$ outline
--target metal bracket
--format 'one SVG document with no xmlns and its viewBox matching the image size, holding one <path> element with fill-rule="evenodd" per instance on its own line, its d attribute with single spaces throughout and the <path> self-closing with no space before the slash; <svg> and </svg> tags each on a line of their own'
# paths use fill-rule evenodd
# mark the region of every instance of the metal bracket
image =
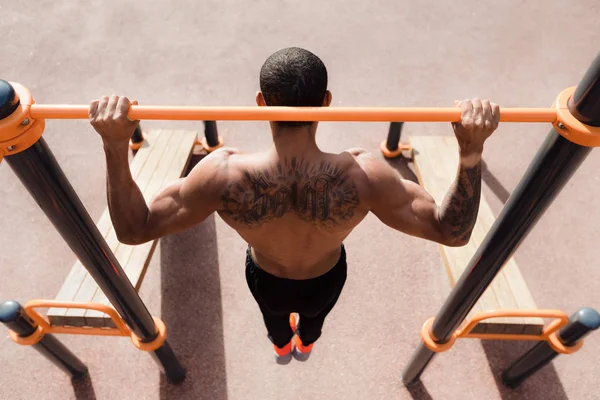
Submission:
<svg viewBox="0 0 600 400">
<path fill-rule="evenodd" d="M 589 147 L 600 147 L 600 127 L 595 127 L 587 125 L 581 122 L 569 111 L 568 102 L 575 92 L 575 87 L 571 87 L 562 91 L 557 97 L 555 104 L 557 112 L 557 121 L 553 125 L 557 132 L 568 140 L 579 145 Z"/>
<path fill-rule="evenodd" d="M 97 303 L 83 303 L 47 300 L 31 300 L 23 306 L 26 313 L 37 325 L 36 332 L 29 336 L 23 337 L 18 336 L 14 331 L 8 332 L 12 340 L 21 345 L 32 345 L 39 342 L 45 334 L 67 334 L 130 337 L 135 347 L 143 351 L 153 351 L 161 347 L 167 337 L 165 324 L 158 318 L 153 318 L 158 330 L 158 334 L 156 338 L 150 342 L 142 342 L 127 326 L 122 318 L 113 308 L 103 304 Z M 52 325 L 40 314 L 36 310 L 36 308 L 63 308 L 95 310 L 102 312 L 109 316 L 116 326 L 114 328 L 77 327 Z"/>
<path fill-rule="evenodd" d="M 533 310 L 523 310 L 511 309 L 509 310 L 501 310 L 482 312 L 476 314 L 460 328 L 455 331 L 448 342 L 441 344 L 437 343 L 432 331 L 432 327 L 434 318 L 431 318 L 424 323 L 421 330 L 421 337 L 424 344 L 428 349 L 434 352 L 443 352 L 450 349 L 458 338 L 473 338 L 493 340 L 521 340 L 546 341 L 557 353 L 568 354 L 574 353 L 583 346 L 583 340 L 572 346 L 566 346 L 561 343 L 557 335 L 558 330 L 564 326 L 569 322 L 569 318 L 566 313 L 559 310 L 549 310 L 545 309 Z M 546 326 L 540 335 L 499 334 L 481 333 L 471 333 L 475 326 L 482 321 L 487 319 L 499 317 L 544 318 L 553 318 L 554 320 Z"/>
</svg>

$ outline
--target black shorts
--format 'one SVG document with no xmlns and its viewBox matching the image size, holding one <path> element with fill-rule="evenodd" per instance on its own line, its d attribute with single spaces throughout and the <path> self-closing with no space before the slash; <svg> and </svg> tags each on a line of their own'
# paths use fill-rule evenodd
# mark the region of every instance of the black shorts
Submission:
<svg viewBox="0 0 600 400">
<path fill-rule="evenodd" d="M 290 279 L 277 277 L 264 271 L 254 262 L 249 245 L 247 252 L 246 265 L 246 277 L 249 288 L 260 308 L 271 340 L 279 347 L 283 347 L 291 340 L 293 333 L 289 325 L 289 314 L 294 312 L 300 314 L 300 320 L 298 333 L 304 345 L 308 345 L 319 339 L 325 318 L 335 305 L 343 289 L 347 275 L 346 251 L 342 245 L 340 257 L 335 266 L 324 274 L 315 278 L 303 280 Z"/>
</svg>

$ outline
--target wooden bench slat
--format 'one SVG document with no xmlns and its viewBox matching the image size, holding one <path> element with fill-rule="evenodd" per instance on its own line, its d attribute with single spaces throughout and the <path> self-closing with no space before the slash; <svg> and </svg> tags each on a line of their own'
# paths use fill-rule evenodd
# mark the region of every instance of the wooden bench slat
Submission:
<svg viewBox="0 0 600 400">
<path fill-rule="evenodd" d="M 77 260 L 55 299 L 58 301 L 73 301 L 77 293 L 80 289 L 89 273 L 79 260 Z M 156 143 L 160 136 L 160 131 L 153 131 L 148 137 L 130 165 L 130 168 L 133 178 L 136 179 L 146 162 L 149 156 L 158 147 L 150 144 Z M 107 208 L 103 213 L 97 224 L 98 229 L 113 252 L 116 250 L 115 241 L 118 246 L 112 225 L 110 214 Z M 66 325 L 69 323 L 64 319 L 67 309 L 59 308 L 50 308 L 47 313 L 50 322 L 57 325 Z"/>
<path fill-rule="evenodd" d="M 177 131 L 172 133 L 172 137 L 166 145 L 165 150 L 157 167 L 143 190 L 144 199 L 148 202 L 164 187 L 181 177 L 188 162 L 197 134 L 196 132 Z M 117 252 L 124 260 L 121 264 L 127 276 L 138 291 L 157 243 L 157 239 L 143 244 L 135 246 L 120 244 Z M 86 322 L 89 326 L 95 326 L 99 323 L 103 323 L 108 326 L 112 326 L 112 322 L 102 313 L 88 309 L 84 315 Z M 98 287 L 91 301 L 108 305 L 111 305 L 105 294 Z"/>
<path fill-rule="evenodd" d="M 155 245 L 155 240 L 138 246 L 127 245 L 120 243 L 116 255 L 124 271 L 130 280 L 134 285 L 139 287 L 140 274 L 135 275 L 128 271 L 130 263 L 141 263 L 143 266 L 150 258 Z M 157 175 L 157 171 L 165 165 L 169 165 L 171 162 L 170 148 L 180 143 L 182 139 L 179 132 L 173 132 L 167 143 L 162 143 L 164 151 L 161 157 L 160 161 L 152 171 L 152 175 L 147 174 L 139 180 L 138 185 L 146 201 L 148 201 L 150 196 L 149 193 L 156 193 L 158 184 L 162 185 L 163 177 Z M 99 324 L 107 324 L 112 327 L 112 324 L 103 313 L 91 310 L 87 310 L 84 316 L 87 325 L 92 326 Z M 91 301 L 109 305 L 111 305 L 104 293 L 97 287 Z M 135 260 L 132 260 L 132 256 L 135 250 L 139 255 Z M 146 171 L 150 171 L 149 167 Z"/>
<path fill-rule="evenodd" d="M 518 309 L 522 308 L 517 301 L 515 294 L 506 275 L 506 266 L 501 269 L 492 282 L 490 286 L 494 292 L 498 300 L 499 308 L 504 309 Z M 493 213 L 487 202 L 482 202 L 480 206 L 480 215 L 473 234 L 477 247 L 479 247 L 494 222 Z M 503 324 L 503 327 L 498 329 L 495 333 L 519 334 L 523 334 L 525 327 L 530 322 L 523 318 L 499 318 L 489 321 Z M 515 268 L 514 261 L 511 265 Z"/>
<path fill-rule="evenodd" d="M 410 142 L 415 151 L 415 167 L 420 182 L 434 198 L 437 204 L 441 204 L 448 189 L 455 179 L 458 165 L 458 146 L 455 138 L 450 136 L 441 137 L 427 136 L 410 136 Z M 491 283 L 467 318 L 480 311 L 511 308 L 524 309 L 535 309 L 536 307 L 530 292 L 512 257 Z M 441 246 L 442 255 L 452 286 L 465 269 L 478 247 L 495 221 L 495 217 L 485 198 L 482 193 L 477 221 L 470 241 L 466 246 L 458 247 Z M 473 332 L 525 334 L 540 333 L 543 326 L 543 320 L 538 318 L 497 318 L 480 323 Z"/>
<path fill-rule="evenodd" d="M 166 132 L 154 131 L 149 134 L 142 148 L 138 152 L 130 166 L 132 174 L 144 194 L 148 189 L 155 192 L 165 183 L 181 176 L 189 160 L 196 136 L 196 132 Z M 97 223 L 98 228 L 119 261 L 137 289 L 141 284 L 149 259 L 156 245 L 156 240 L 139 246 L 129 246 L 118 242 L 112 224 L 109 212 L 107 208 Z M 86 302 L 100 300 L 101 303 L 110 304 L 91 276 L 79 261 L 77 260 L 59 292 L 57 299 L 71 301 Z M 70 309 L 50 309 L 47 316 L 54 325 L 91 326 L 107 326 L 106 321 L 110 321 L 104 314 L 93 311 Z M 169 152 L 167 159 L 162 159 L 168 150 Z M 177 156 L 182 160 L 174 160 Z M 145 198 L 153 196 L 149 193 Z M 130 261 L 134 255 L 136 260 Z M 128 274 L 127 267 L 131 270 Z M 155 175 L 157 169 L 159 173 Z"/>
<path fill-rule="evenodd" d="M 445 139 L 454 139 L 442 137 L 434 146 L 421 146 L 421 154 L 428 154 L 427 162 L 431 170 L 435 171 L 435 179 L 421 178 L 424 184 L 434 197 L 437 203 L 441 204 L 448 189 L 455 179 L 458 162 L 458 150 L 457 146 Z M 471 241 L 465 246 L 458 248 L 442 246 L 442 251 L 448 254 L 446 259 L 451 265 L 452 280 L 458 279 L 480 244 L 476 239 L 476 235 L 472 235 Z M 478 302 L 481 310 L 493 310 L 501 307 L 492 284 L 483 294 Z M 478 332 L 499 333 L 504 330 L 505 319 L 494 319 L 478 325 L 474 331 Z M 416 160 L 417 165 L 423 163 Z M 468 316 L 472 316 L 474 309 Z"/>
<path fill-rule="evenodd" d="M 440 186 L 445 186 L 446 188 L 443 193 L 432 188 L 427 188 L 429 192 L 435 200 L 437 204 L 442 204 L 447 188 L 452 184 L 454 177 L 441 169 L 437 169 L 433 168 L 434 163 L 433 157 L 435 157 L 434 150 L 430 152 L 426 151 L 426 146 L 420 144 L 420 137 L 411 137 L 411 144 L 415 150 L 415 161 L 414 166 L 417 177 L 421 185 L 425 187 L 423 176 L 433 177 L 440 181 Z M 445 250 L 445 246 L 440 245 L 440 251 L 451 287 L 454 287 L 456 282 L 455 277 L 458 278 L 464 266 L 460 265 L 457 257 L 452 254 L 448 254 Z M 482 305 L 478 301 L 468 315 L 467 318 L 471 317 L 476 313 L 483 311 Z M 475 327 L 474 331 L 482 334 L 485 330 L 485 325 Z M 425 162 L 417 162 L 417 158 L 424 161 Z"/>
<path fill-rule="evenodd" d="M 490 208 L 486 209 L 487 203 L 482 196 L 479 207 L 477 219 L 469 243 L 465 246 L 458 248 L 447 248 L 447 251 L 457 252 L 465 256 L 461 260 L 459 270 L 457 271 L 459 275 L 455 275 L 455 279 L 458 279 L 470 261 L 480 245 L 489 229 L 484 229 L 483 226 L 487 217 L 494 218 Z M 490 310 L 516 308 L 516 303 L 501 273 L 499 272 L 482 296 L 479 301 L 483 310 Z M 442 137 L 444 143 L 438 146 L 438 159 L 436 161 L 447 168 L 454 168 L 454 173 L 448 175 L 452 181 L 454 181 L 459 161 L 459 157 L 458 146 L 455 137 Z M 479 325 L 485 325 L 485 329 L 486 333 L 508 333 L 507 329 L 514 333 L 521 330 L 524 323 L 523 319 L 494 318 L 486 321 Z M 444 188 L 440 186 L 437 187 L 441 192 L 446 193 L 450 184 Z M 508 292 L 509 298 L 502 296 Z M 482 328 L 478 327 L 476 331 L 479 332 Z"/>
<path fill-rule="evenodd" d="M 170 163 L 162 165 L 156 172 L 156 178 L 152 180 L 157 184 L 149 187 L 144 195 L 148 203 L 161 190 L 182 176 L 191 156 L 191 152 L 197 137 L 197 132 L 178 132 L 177 134 L 181 139 L 179 143 L 173 142 L 173 149 L 169 151 Z M 138 245 L 134 250 L 129 263 L 125 268 L 127 275 L 133 277 L 139 277 L 139 282 L 134 283 L 137 289 L 138 289 L 147 266 L 149 262 L 149 256 L 142 256 L 148 252 Z M 146 262 L 141 262 L 143 257 Z"/>
<path fill-rule="evenodd" d="M 495 293 L 501 308 L 506 309 L 536 309 L 537 307 L 529 290 L 513 258 L 509 259 L 492 282 L 491 287 Z M 503 330 L 496 333 L 525 334 L 537 334 L 541 333 L 543 326 L 543 319 L 537 318 L 509 318 L 501 319 L 506 323 Z M 496 218 L 488 202 L 484 200 L 483 194 L 477 222 L 475 226 L 475 231 L 472 237 L 475 242 L 478 248 L 495 222 Z M 449 136 L 444 139 L 449 148 L 458 149 L 456 139 Z M 452 162 L 458 162 L 458 155 Z M 457 150 L 452 153 L 457 155 Z M 502 320 L 497 319 L 489 322 Z"/>
<path fill-rule="evenodd" d="M 538 309 L 532 295 L 515 261 L 511 258 L 504 267 L 503 272 L 509 283 L 515 296 L 519 309 Z M 542 333 L 544 322 L 542 318 L 525 318 L 525 325 L 523 334 L 533 335 L 537 335 Z"/>
<path fill-rule="evenodd" d="M 158 136 L 154 145 L 149 147 L 150 153 L 143 167 L 140 172 L 136 181 L 141 191 L 145 189 L 154 171 L 157 167 L 165 151 L 165 146 L 171 136 L 163 134 Z M 76 302 L 90 302 L 98 286 L 92 275 L 88 274 L 85 278 L 73 299 Z M 109 233 L 105 239 L 109 247 L 116 254 L 120 252 L 122 259 L 118 259 L 119 263 L 126 261 L 129 255 L 119 251 L 119 247 L 124 246 L 118 241 L 114 229 L 110 229 Z M 76 326 L 83 321 L 86 311 L 85 309 L 68 309 L 65 315 L 65 320 L 68 325 Z"/>
</svg>

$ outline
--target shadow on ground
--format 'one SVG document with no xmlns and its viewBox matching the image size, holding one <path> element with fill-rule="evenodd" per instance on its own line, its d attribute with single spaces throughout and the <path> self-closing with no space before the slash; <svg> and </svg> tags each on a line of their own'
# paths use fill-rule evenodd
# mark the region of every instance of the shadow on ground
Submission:
<svg viewBox="0 0 600 400">
<path fill-rule="evenodd" d="M 76 380 L 72 380 L 73 389 L 74 391 L 74 395 L 77 400 L 96 400 L 96 396 L 90 376 L 86 375 L 84 378 Z"/>
<path fill-rule="evenodd" d="M 196 399 L 227 400 L 227 389 L 223 332 L 223 319 L 217 246 L 214 214 L 201 224 L 181 233 L 165 237 L 161 241 L 162 318 L 169 328 L 168 337 L 170 342 L 187 372 L 186 380 L 178 385 L 169 384 L 165 377 L 161 374 L 160 393 L 162 400 Z"/>
<path fill-rule="evenodd" d="M 481 343 L 489 362 L 490 368 L 502 399 L 507 400 L 525 399 L 536 400 L 567 400 L 568 398 L 556 371 L 554 367 L 551 363 L 547 365 L 531 376 L 526 380 L 516 389 L 511 389 L 505 386 L 502 382 L 502 372 L 512 364 L 516 360 L 533 346 L 536 342 L 520 341 L 500 341 L 484 340 Z"/>
<path fill-rule="evenodd" d="M 482 161 L 482 180 L 502 203 L 505 204 L 511 194 L 502 184 L 490 171 L 485 161 Z M 414 182 L 419 183 L 416 175 L 410 165 L 413 162 L 405 156 L 401 156 L 391 159 L 386 159 L 389 165 L 398 171 L 403 178 Z"/>
<path fill-rule="evenodd" d="M 411 386 L 406 388 L 413 400 L 431 400 L 433 399 L 421 381 L 419 381 L 413 386 Z"/>
<path fill-rule="evenodd" d="M 482 179 L 485 183 L 500 201 L 505 204 L 511 194 L 489 170 L 485 161 L 482 161 Z"/>
</svg>

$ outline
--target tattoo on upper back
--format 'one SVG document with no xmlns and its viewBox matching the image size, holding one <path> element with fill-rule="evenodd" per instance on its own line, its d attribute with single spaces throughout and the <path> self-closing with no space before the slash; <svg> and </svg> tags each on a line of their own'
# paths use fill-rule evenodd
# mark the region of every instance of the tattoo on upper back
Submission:
<svg viewBox="0 0 600 400">
<path fill-rule="evenodd" d="M 453 189 L 446 198 L 441 211 L 440 220 L 443 223 L 447 223 L 450 227 L 450 233 L 453 238 L 464 240 L 468 238 L 476 222 L 479 206 L 481 194 L 481 164 L 475 166 L 470 168 L 461 168 Z"/>
<path fill-rule="evenodd" d="M 258 226 L 265 222 L 293 213 L 304 220 L 313 222 L 319 225 L 329 227 L 337 225 L 352 218 L 359 203 L 358 193 L 354 182 L 344 170 L 329 162 L 309 163 L 294 157 L 262 170 L 244 171 L 242 181 L 230 184 L 222 196 L 224 212 L 237 222 L 252 226 Z"/>
</svg>

